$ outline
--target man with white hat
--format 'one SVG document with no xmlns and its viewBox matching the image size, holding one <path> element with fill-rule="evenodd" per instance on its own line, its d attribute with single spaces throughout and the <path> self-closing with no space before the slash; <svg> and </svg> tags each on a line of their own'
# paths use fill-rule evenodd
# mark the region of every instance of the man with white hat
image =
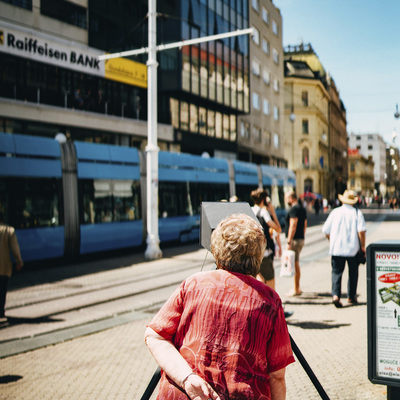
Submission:
<svg viewBox="0 0 400 400">
<path fill-rule="evenodd" d="M 365 248 L 366 228 L 364 216 L 361 211 L 353 207 L 358 201 L 353 191 L 345 190 L 342 196 L 340 193 L 337 198 L 342 202 L 342 206 L 336 208 L 331 212 L 323 226 L 322 231 L 330 241 L 330 247 L 329 252 L 331 256 L 332 274 L 332 289 L 333 303 L 338 309 L 343 306 L 340 300 L 341 294 L 341 285 L 342 275 L 347 261 L 349 272 L 347 291 L 348 304 L 357 304 L 357 290 L 359 261 L 357 255 L 359 249 L 365 254 Z"/>
</svg>

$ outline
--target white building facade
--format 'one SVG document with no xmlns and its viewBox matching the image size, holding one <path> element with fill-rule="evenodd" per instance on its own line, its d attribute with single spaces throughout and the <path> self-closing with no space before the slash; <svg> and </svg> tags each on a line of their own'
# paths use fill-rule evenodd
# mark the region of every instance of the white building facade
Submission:
<svg viewBox="0 0 400 400">
<path fill-rule="evenodd" d="M 386 144 L 383 139 L 379 134 L 355 134 L 353 133 L 349 135 L 349 149 L 358 149 L 360 154 L 367 158 L 371 157 L 374 162 L 374 180 L 375 184 L 374 195 L 385 195 L 387 191 L 386 182 Z"/>
</svg>

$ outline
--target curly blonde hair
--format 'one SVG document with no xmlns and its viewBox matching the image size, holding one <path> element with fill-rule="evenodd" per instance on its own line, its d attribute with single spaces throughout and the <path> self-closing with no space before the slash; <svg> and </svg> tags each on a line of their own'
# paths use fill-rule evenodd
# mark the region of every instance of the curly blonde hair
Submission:
<svg viewBox="0 0 400 400">
<path fill-rule="evenodd" d="M 229 271 L 255 276 L 258 274 L 260 266 L 266 247 L 266 239 L 260 224 L 246 214 L 233 214 L 222 220 L 213 232 L 211 238 L 211 252 L 215 259 L 218 269 L 223 269 Z"/>
</svg>

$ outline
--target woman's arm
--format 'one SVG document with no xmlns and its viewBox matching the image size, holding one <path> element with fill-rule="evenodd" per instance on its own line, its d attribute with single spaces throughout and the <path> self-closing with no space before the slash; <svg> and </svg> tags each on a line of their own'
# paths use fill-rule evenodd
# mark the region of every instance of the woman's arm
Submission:
<svg viewBox="0 0 400 400">
<path fill-rule="evenodd" d="M 172 343 L 158 334 L 151 328 L 147 326 L 145 333 L 145 342 L 156 361 L 163 371 L 180 387 L 186 392 L 190 399 L 195 400 L 206 400 L 210 398 L 216 400 L 220 400 L 218 395 L 207 382 L 194 373 L 189 365 Z"/>
<path fill-rule="evenodd" d="M 284 368 L 270 373 L 270 380 L 271 400 L 285 400 L 286 398 L 286 393 L 285 372 L 286 368 Z"/>
</svg>

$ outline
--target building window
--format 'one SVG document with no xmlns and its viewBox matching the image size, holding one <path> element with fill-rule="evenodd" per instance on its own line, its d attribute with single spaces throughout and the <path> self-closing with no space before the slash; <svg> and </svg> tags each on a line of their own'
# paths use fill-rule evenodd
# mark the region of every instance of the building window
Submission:
<svg viewBox="0 0 400 400">
<path fill-rule="evenodd" d="M 193 133 L 198 133 L 198 109 L 196 105 L 192 104 L 190 104 L 190 131 Z"/>
<path fill-rule="evenodd" d="M 171 121 L 171 125 L 175 128 L 179 129 L 179 101 L 175 99 L 171 98 L 170 99 L 170 105 Z"/>
<path fill-rule="evenodd" d="M 373 146 L 372 145 L 368 145 L 368 150 L 373 150 Z"/>
<path fill-rule="evenodd" d="M 351 172 L 355 172 L 355 165 L 356 164 L 352 163 L 350 165 L 350 170 Z"/>
<path fill-rule="evenodd" d="M 60 0 L 56 1 L 52 0 L 41 0 L 41 6 L 40 10 L 41 14 L 58 20 L 69 24 L 77 26 L 81 28 L 87 29 L 87 9 L 67 1 Z"/>
<path fill-rule="evenodd" d="M 264 144 L 266 144 L 268 146 L 272 145 L 271 144 L 271 132 L 270 132 L 266 130 L 263 131 L 263 136 Z"/>
<path fill-rule="evenodd" d="M 205 108 L 201 107 L 199 107 L 199 119 L 198 123 L 199 131 L 201 134 L 206 135 L 207 131 L 207 112 Z"/>
<path fill-rule="evenodd" d="M 261 67 L 259 62 L 258 61 L 254 59 L 252 62 L 252 73 L 257 76 L 260 76 L 260 71 Z"/>
<path fill-rule="evenodd" d="M 361 136 L 356 136 L 356 140 L 361 140 Z"/>
<path fill-rule="evenodd" d="M 279 135 L 276 133 L 274 133 L 273 136 L 273 140 L 274 146 L 275 148 L 279 148 Z"/>
<path fill-rule="evenodd" d="M 248 139 L 249 137 L 250 124 L 248 122 L 242 121 L 241 120 L 240 129 L 240 136 L 243 138 Z"/>
<path fill-rule="evenodd" d="M 0 0 L 1 1 L 11 4 L 15 6 L 30 10 L 32 10 L 32 0 Z"/>
<path fill-rule="evenodd" d="M 269 14 L 268 10 L 264 7 L 262 9 L 262 17 L 263 21 L 267 24 L 269 24 Z"/>
<path fill-rule="evenodd" d="M 260 41 L 259 39 L 260 35 L 259 30 L 253 26 L 254 32 L 252 37 L 253 41 L 255 44 L 259 45 L 259 41 Z"/>
<path fill-rule="evenodd" d="M 269 42 L 266 38 L 262 38 L 262 50 L 263 50 L 265 54 L 269 54 L 270 52 L 270 46 Z"/>
<path fill-rule="evenodd" d="M 350 183 L 351 181 L 350 185 L 353 189 L 355 186 L 355 179 L 353 178 L 351 178 Z"/>
<path fill-rule="evenodd" d="M 275 92 L 279 92 L 279 80 L 275 78 L 274 81 L 274 86 L 273 84 L 274 90 Z"/>
<path fill-rule="evenodd" d="M 304 147 L 302 151 L 302 161 L 303 167 L 308 168 L 309 166 L 309 149 L 306 147 Z"/>
<path fill-rule="evenodd" d="M 276 106 L 274 106 L 274 120 L 277 121 L 279 120 L 279 108 Z"/>
<path fill-rule="evenodd" d="M 301 96 L 303 105 L 306 107 L 309 105 L 308 102 L 308 91 L 302 91 L 302 95 Z"/>
<path fill-rule="evenodd" d="M 264 115 L 269 115 L 270 113 L 270 107 L 268 99 L 265 99 L 264 97 L 263 102 L 263 111 Z"/>
<path fill-rule="evenodd" d="M 259 127 L 255 126 L 253 126 L 253 140 L 259 142 L 261 142 L 261 129 Z"/>
<path fill-rule="evenodd" d="M 253 108 L 257 110 L 260 110 L 260 97 L 258 93 L 257 92 L 253 92 L 252 96 L 253 104 Z"/>
<path fill-rule="evenodd" d="M 302 133 L 304 134 L 308 134 L 309 132 L 309 121 L 306 119 L 302 121 Z"/>
<path fill-rule="evenodd" d="M 275 35 L 278 36 L 279 32 L 278 34 L 278 25 L 276 21 L 274 20 L 272 20 L 272 30 Z"/>
<path fill-rule="evenodd" d="M 180 113 L 180 129 L 188 131 L 189 129 L 189 107 L 188 103 L 184 102 L 181 102 Z"/>
<path fill-rule="evenodd" d="M 259 0 L 252 0 L 252 7 L 255 11 L 259 12 Z"/>
<path fill-rule="evenodd" d="M 215 137 L 215 111 L 209 110 L 208 111 L 207 119 L 208 123 L 207 130 L 207 135 L 211 137 Z"/>
<path fill-rule="evenodd" d="M 263 80 L 265 84 L 269 85 L 270 83 L 270 72 L 266 69 L 264 67 L 263 72 Z"/>
<path fill-rule="evenodd" d="M 278 51 L 274 48 L 273 49 L 273 59 L 276 64 L 279 64 L 279 55 Z"/>
</svg>

